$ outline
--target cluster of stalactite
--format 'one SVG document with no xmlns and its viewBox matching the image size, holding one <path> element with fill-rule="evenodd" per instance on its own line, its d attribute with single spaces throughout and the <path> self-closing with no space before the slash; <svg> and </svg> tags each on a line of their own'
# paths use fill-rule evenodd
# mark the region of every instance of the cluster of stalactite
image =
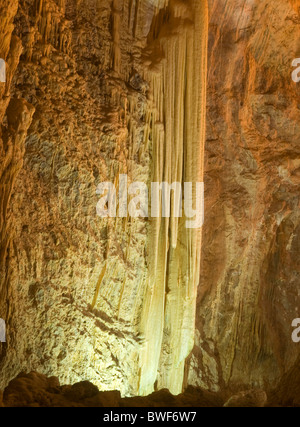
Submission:
<svg viewBox="0 0 300 427">
<path fill-rule="evenodd" d="M 145 78 L 150 81 L 152 97 L 152 107 L 148 125 L 152 136 L 152 182 L 182 183 L 194 183 L 194 197 L 197 182 L 203 182 L 204 143 L 205 135 L 207 20 L 207 5 L 205 1 L 178 2 L 171 1 L 165 8 L 161 9 L 152 22 L 144 57 L 146 73 Z M 179 393 L 182 389 L 185 361 L 194 346 L 194 333 L 196 301 L 200 270 L 201 229 L 187 229 L 186 224 L 186 217 L 176 218 L 173 195 L 171 218 L 152 219 L 150 228 L 149 275 L 145 296 L 141 326 L 146 339 L 146 346 L 142 353 L 140 393 L 150 393 L 156 380 L 158 388 L 168 388 L 174 393 Z"/>
<path fill-rule="evenodd" d="M 33 100 L 38 110 L 28 137 L 32 142 L 39 139 L 57 143 L 56 154 L 64 145 L 67 149 L 78 137 L 52 123 L 49 128 L 42 129 L 42 120 L 50 118 L 52 105 L 45 104 L 46 96 L 64 107 L 61 115 L 66 114 L 66 120 L 77 124 L 76 107 L 100 105 L 99 126 L 94 123 L 98 144 L 108 151 L 102 180 L 111 180 L 119 193 L 119 174 L 127 174 L 129 181 L 180 183 L 183 188 L 185 182 L 194 183 L 193 195 L 195 200 L 197 182 L 203 182 L 207 37 L 207 0 L 105 1 L 102 6 L 92 0 L 88 2 L 104 24 L 104 28 L 93 27 L 94 34 L 100 33 L 97 53 L 104 52 L 102 58 L 89 58 L 88 31 L 80 27 L 83 2 L 67 3 L 63 0 L 36 0 L 31 4 L 20 1 L 16 32 L 21 37 L 11 36 L 18 2 L 6 9 L 14 12 L 6 22 L 10 40 L 0 38 L 0 55 L 8 61 L 8 80 L 3 90 L 1 119 L 5 118 L 2 136 L 0 176 L 1 182 L 1 282 L 1 293 L 8 290 L 10 264 L 7 260 L 12 228 L 7 213 L 14 182 L 23 164 L 24 144 L 35 108 L 23 99 L 9 100 L 9 88 L 21 54 L 21 64 L 15 90 L 20 94 L 25 84 L 27 98 Z M 74 284 L 73 292 L 85 296 L 74 303 L 74 313 L 91 322 L 95 317 L 97 329 L 92 325 L 89 330 L 95 330 L 94 357 L 97 352 L 103 365 L 109 364 L 104 351 L 112 352 L 112 365 L 104 383 L 95 373 L 90 377 L 99 387 L 120 388 L 123 394 L 149 394 L 156 388 L 168 388 L 175 394 L 182 392 L 185 362 L 194 345 L 196 299 L 200 268 L 201 229 L 187 229 L 185 215 L 178 219 L 172 207 L 170 218 L 121 218 L 102 220 L 98 224 L 106 232 L 97 237 L 98 246 L 104 248 L 96 273 L 87 272 L 94 278 L 84 287 L 81 282 Z M 83 366 L 80 360 L 91 349 L 83 339 L 71 357 L 82 369 L 100 371 L 94 366 Z M 36 167 L 40 172 L 37 188 L 43 184 L 41 177 L 45 171 L 37 145 Z M 89 66 L 100 83 L 92 88 L 97 93 L 87 92 L 93 84 L 91 76 L 82 77 Z M 47 183 L 51 189 L 53 176 L 56 172 L 55 155 L 51 161 L 51 176 Z M 67 212 L 71 218 L 80 207 L 80 203 L 74 203 Z M 56 366 L 54 374 L 62 376 L 60 362 L 56 360 L 49 366 Z M 23 286 L 21 293 L 30 306 L 30 292 Z M 41 256 L 40 272 L 47 267 L 47 257 Z M 41 278 L 33 277 L 25 277 L 27 283 L 38 283 Z M 3 295 L 1 307 L 9 300 L 9 294 Z M 8 331 L 8 350 L 11 351 L 11 331 Z M 87 304 L 80 314 L 76 311 L 80 304 Z M 14 292 L 18 300 L 18 276 Z M 2 317 L 6 319 L 14 315 L 2 312 Z M 70 370 L 69 382 L 76 379 Z M 111 130 L 101 133 L 100 126 Z M 63 192 L 58 205 L 65 201 Z M 76 104 L 69 107 L 69 97 Z M 38 252 L 49 250 L 43 245 Z M 21 273 L 32 270 L 21 267 Z M 57 319 L 65 313 L 54 313 Z M 49 202 L 41 199 L 42 207 Z M 51 282 L 55 286 L 54 270 Z M 77 74 L 77 68 L 81 67 L 81 75 Z M 28 156 L 27 168 L 32 163 Z M 40 347 L 36 340 L 32 345 Z M 50 109 L 45 116 L 44 108 Z"/>
</svg>

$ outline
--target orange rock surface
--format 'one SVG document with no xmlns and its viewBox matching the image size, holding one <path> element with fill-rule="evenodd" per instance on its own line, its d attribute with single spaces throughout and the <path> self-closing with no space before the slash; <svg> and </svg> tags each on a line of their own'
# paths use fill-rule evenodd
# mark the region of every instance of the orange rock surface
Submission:
<svg viewBox="0 0 300 427">
<path fill-rule="evenodd" d="M 33 403 L 30 387 L 51 388 L 48 377 L 54 376 L 57 396 L 38 402 L 37 406 L 69 405 L 81 386 L 66 397 L 60 385 L 89 381 L 102 392 L 121 393 L 122 397 L 150 395 L 169 388 L 168 402 L 190 385 L 187 400 L 192 406 L 190 393 L 201 393 L 203 406 L 234 406 L 297 405 L 299 345 L 292 341 L 292 321 L 300 316 L 299 215 L 300 165 L 300 84 L 292 81 L 293 60 L 300 57 L 300 0 L 0 0 L 0 58 L 6 61 L 6 82 L 0 84 L 0 318 L 5 319 L 7 343 L 0 343 L 0 390 L 21 372 L 40 372 L 22 377 L 4 391 L 3 403 L 14 406 L 14 387 L 25 387 L 30 395 L 24 405 Z M 202 230 L 186 230 L 184 218 L 157 219 L 139 218 L 99 218 L 96 214 L 98 184 L 108 180 L 119 190 L 120 174 L 128 174 L 129 183 L 205 181 L 205 222 Z M 85 382 L 84 393 L 97 389 Z M 185 404 L 182 396 L 173 405 Z"/>
</svg>

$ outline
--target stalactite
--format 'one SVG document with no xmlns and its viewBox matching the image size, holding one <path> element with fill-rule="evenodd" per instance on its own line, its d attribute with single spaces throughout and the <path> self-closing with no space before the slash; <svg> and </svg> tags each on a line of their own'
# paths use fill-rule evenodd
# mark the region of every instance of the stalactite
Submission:
<svg viewBox="0 0 300 427">
<path fill-rule="evenodd" d="M 102 219 L 86 217 L 87 208 L 94 213 L 94 198 L 80 192 L 81 199 L 66 195 L 66 186 L 86 188 L 86 182 L 79 181 L 78 174 L 85 171 L 91 190 L 97 180 L 114 182 L 118 193 L 120 174 L 128 174 L 128 182 L 194 182 L 202 180 L 202 155 L 204 120 L 204 90 L 206 31 L 206 1 L 152 0 L 139 1 L 105 0 L 100 8 L 97 1 L 90 3 L 92 10 L 85 11 L 86 3 L 80 1 L 68 2 L 67 21 L 64 1 L 37 0 L 34 15 L 28 21 L 28 29 L 23 30 L 24 10 L 16 20 L 18 33 L 24 43 L 24 56 L 29 78 L 20 69 L 15 90 L 21 92 L 23 84 L 31 90 L 30 97 L 37 106 L 37 115 L 32 128 L 38 133 L 29 137 L 29 147 L 33 144 L 37 156 L 33 159 L 29 149 L 26 166 L 32 173 L 27 183 L 36 177 L 37 170 L 43 177 L 51 163 L 51 172 L 45 184 L 51 200 L 46 199 L 42 191 L 37 196 L 45 212 L 52 211 L 52 203 L 60 205 L 55 214 L 60 227 L 53 223 L 53 234 L 67 236 L 64 250 L 69 251 L 67 255 L 58 255 L 60 266 L 48 258 L 49 247 L 55 254 L 61 247 L 39 243 L 44 236 L 26 224 L 39 241 L 33 243 L 31 259 L 22 261 L 23 299 L 27 301 L 31 282 L 39 283 L 51 275 L 51 284 L 46 286 L 64 299 L 64 286 L 68 287 L 74 301 L 69 307 L 73 316 L 88 325 L 89 334 L 73 335 L 69 321 L 63 324 L 64 311 L 49 298 L 47 316 L 52 317 L 51 328 L 59 321 L 67 337 L 72 335 L 66 351 L 72 360 L 70 372 L 66 372 L 66 359 L 60 361 L 52 355 L 49 364 L 53 372 L 69 382 L 86 375 L 102 389 L 120 389 L 123 394 L 148 394 L 156 386 L 170 388 L 173 393 L 181 392 L 184 363 L 193 343 L 195 300 L 199 271 L 200 231 L 185 229 L 185 218 L 158 219 L 114 218 Z M 53 141 L 46 164 L 41 168 L 40 145 L 48 146 Z M 6 380 L 17 366 L 6 357 Z M 40 218 L 46 235 L 50 235 L 47 213 Z M 26 336 L 32 348 L 41 348 L 39 338 Z M 85 250 L 90 250 L 91 261 L 81 265 Z M 53 121 L 50 126 L 44 124 L 44 116 Z M 56 119 L 57 111 L 61 112 L 62 125 Z M 18 295 L 16 280 L 11 295 Z M 27 274 L 27 266 L 32 263 L 34 271 Z M 23 356 L 22 367 L 27 365 L 27 359 Z M 36 89 L 40 84 L 42 95 Z M 70 219 L 74 228 L 69 230 Z M 43 356 L 49 357 L 43 348 Z M 91 24 L 91 31 L 85 27 Z M 23 309 L 20 305 L 19 317 Z"/>
<path fill-rule="evenodd" d="M 42 0 L 37 0 L 36 5 L 36 23 L 39 31 L 45 44 L 50 44 L 57 49 L 66 54 L 70 54 L 71 42 L 71 32 L 69 27 L 69 23 L 65 18 L 65 0 L 60 0 L 57 5 L 53 0 L 49 0 L 46 2 Z M 30 45 L 25 47 L 30 50 L 33 47 Z"/>
<path fill-rule="evenodd" d="M 158 0 L 153 8 L 154 15 L 143 56 L 141 86 L 130 78 L 130 83 L 136 89 L 148 92 L 149 102 L 146 110 L 142 151 L 137 145 L 137 122 L 134 118 L 138 109 L 137 103 L 139 99 L 136 95 L 128 98 L 126 111 L 129 147 L 127 169 L 130 179 L 134 181 L 134 172 L 130 166 L 137 153 L 151 152 L 152 161 L 150 182 L 182 182 L 203 182 L 203 153 L 205 130 L 205 100 L 207 32 L 207 1 L 191 0 L 187 2 Z M 185 226 L 186 218 L 176 219 L 172 210 L 172 217 L 168 219 L 163 218 L 151 220 L 148 238 L 148 268 L 144 283 L 140 284 L 136 298 L 142 298 L 142 313 L 139 317 L 138 330 L 144 341 L 140 356 L 139 388 L 136 392 L 140 394 L 148 394 L 152 392 L 156 383 L 159 388 L 168 388 L 174 393 L 180 393 L 182 388 L 185 361 L 193 347 L 197 288 L 199 279 L 200 267 L 201 230 L 188 230 Z M 116 73 L 121 73 L 120 26 L 120 5 L 114 0 L 112 6 L 112 68 Z M 143 7 L 137 0 L 129 3 L 128 19 L 130 31 L 135 35 L 141 34 L 141 28 L 136 28 L 139 7 Z M 128 272 L 123 272 L 124 278 L 118 304 L 118 317 L 124 310 L 125 296 L 134 291 L 130 289 L 130 283 L 126 279 Z M 99 294 L 99 282 L 104 284 L 103 296 L 105 292 L 105 282 L 112 273 L 104 267 L 106 273 L 101 272 L 93 303 L 94 307 Z M 114 104 L 120 102 L 120 91 L 117 87 L 111 96 Z M 132 312 L 132 323 L 138 314 L 138 302 Z M 130 261 L 135 259 L 129 253 L 131 238 L 129 237 L 128 248 L 126 255 Z M 130 229 L 132 234 L 132 223 Z"/>
<path fill-rule="evenodd" d="M 29 30 L 27 37 L 25 49 L 25 56 L 27 61 L 31 61 L 33 52 L 33 48 L 35 43 L 36 31 L 34 27 L 31 27 Z"/>
<path fill-rule="evenodd" d="M 203 182 L 203 152 L 205 132 L 205 97 L 206 75 L 207 21 L 207 1 L 194 0 L 189 2 L 171 1 L 168 7 L 160 11 L 153 23 L 149 37 L 146 59 L 151 68 L 146 77 L 150 81 L 153 98 L 152 122 L 153 156 L 152 182 L 181 182 Z M 173 211 L 171 219 L 152 219 L 150 242 L 150 259 L 149 280 L 145 295 L 141 325 L 141 330 L 145 338 L 145 345 L 141 359 L 140 374 L 140 394 L 152 393 L 155 381 L 159 388 L 168 388 L 174 393 L 180 393 L 182 388 L 185 360 L 193 348 L 197 288 L 199 280 L 200 264 L 201 230 L 189 230 L 185 228 L 185 218 L 176 219 Z"/>
<path fill-rule="evenodd" d="M 120 36 L 120 24 L 121 18 L 120 13 L 121 13 L 120 9 L 119 0 L 113 0 L 112 7 L 112 66 L 113 70 L 117 73 L 120 73 L 121 61 Z"/>
</svg>

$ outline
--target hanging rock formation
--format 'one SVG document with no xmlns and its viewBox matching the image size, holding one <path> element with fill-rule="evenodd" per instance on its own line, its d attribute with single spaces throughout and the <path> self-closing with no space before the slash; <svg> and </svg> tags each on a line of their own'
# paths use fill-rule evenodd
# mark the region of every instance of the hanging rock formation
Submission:
<svg viewBox="0 0 300 427">
<path fill-rule="evenodd" d="M 7 324 L 7 341 L 2 359 L 2 386 L 21 370 L 34 370 L 48 374 L 56 373 L 63 382 L 69 383 L 83 379 L 91 380 L 103 390 L 119 390 L 126 395 L 151 393 L 155 388 L 168 388 L 175 394 L 182 392 L 185 361 L 193 348 L 197 289 L 200 271 L 201 231 L 185 228 L 186 218 L 175 219 L 173 210 L 171 219 L 100 218 L 96 217 L 97 185 L 108 180 L 119 190 L 120 174 L 128 174 L 128 182 L 201 182 L 203 178 L 206 91 L 207 1 L 84 1 L 37 0 L 28 2 L 20 0 L 18 11 L 14 8 L 14 33 L 20 42 L 21 61 L 14 77 L 12 91 L 15 98 L 26 97 L 26 108 L 31 104 L 36 108 L 32 124 L 28 130 L 23 168 L 16 179 L 14 197 L 9 206 L 14 225 L 5 224 L 9 230 L 15 229 L 6 268 L 12 273 L 2 286 L 1 313 Z"/>
<path fill-rule="evenodd" d="M 261 407 L 265 401 L 264 390 L 274 389 L 269 402 L 276 405 L 286 394 L 286 404 L 299 401 L 285 391 L 292 377 L 298 376 L 299 347 L 291 341 L 291 321 L 299 316 L 299 132 L 299 85 L 291 81 L 292 60 L 300 56 L 299 34 L 300 0 L 0 0 L 0 57 L 6 61 L 7 79 L 0 86 L 0 316 L 6 321 L 7 343 L 0 343 L 0 390 L 21 372 L 35 371 L 48 376 L 57 376 L 62 384 L 72 384 L 85 380 L 93 382 L 102 391 L 119 390 L 123 396 L 144 395 L 166 388 L 176 395 L 188 384 L 217 392 L 229 389 L 226 399 L 234 395 L 233 404 L 258 396 Z M 187 217 L 176 218 L 172 195 L 171 218 L 98 218 L 95 211 L 99 198 L 95 190 L 101 182 L 113 182 L 119 194 L 123 174 L 128 175 L 128 183 L 175 182 L 206 182 L 204 231 L 185 228 Z"/>
<path fill-rule="evenodd" d="M 145 61 L 150 75 L 150 91 L 153 95 L 153 110 L 148 118 L 152 140 L 152 182 L 182 183 L 182 189 L 185 183 L 198 183 L 203 181 L 205 126 L 206 87 L 207 7 L 206 2 L 171 2 L 169 8 L 162 10 L 153 21 L 148 38 Z M 175 394 L 180 392 L 183 384 L 185 360 L 193 348 L 196 302 L 200 270 L 201 229 L 186 228 L 187 217 L 175 218 L 173 194 L 171 218 L 152 218 L 150 226 L 150 238 L 149 277 L 144 298 L 142 314 L 142 331 L 147 345 L 142 349 L 140 393 L 151 393 L 156 379 L 158 388 L 167 388 Z M 158 62 L 159 54 L 163 58 Z"/>
</svg>

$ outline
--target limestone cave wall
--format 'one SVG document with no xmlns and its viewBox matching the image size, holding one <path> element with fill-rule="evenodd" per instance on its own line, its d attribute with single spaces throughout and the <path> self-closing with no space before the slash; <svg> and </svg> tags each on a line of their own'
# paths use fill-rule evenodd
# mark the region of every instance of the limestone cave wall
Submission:
<svg viewBox="0 0 300 427">
<path fill-rule="evenodd" d="M 196 345 L 190 360 L 188 382 L 216 390 L 226 387 L 243 387 L 246 383 L 253 387 L 272 388 L 296 362 L 300 347 L 291 340 L 292 320 L 299 317 L 299 183 L 299 150 L 300 134 L 299 87 L 292 79 L 292 61 L 300 55 L 299 1 L 280 0 L 266 1 L 215 0 L 209 3 L 210 15 L 208 73 L 207 131 L 205 151 L 205 181 L 206 185 L 205 220 L 203 234 L 201 276 L 198 298 Z"/>
<path fill-rule="evenodd" d="M 74 1 L 15 1 L 15 7 L 3 3 L 3 13 L 10 12 L 5 49 L 13 55 L 14 43 L 19 47 L 14 69 L 7 67 L 12 78 L 11 92 L 21 113 L 35 110 L 31 126 L 28 113 L 27 128 L 13 146 L 22 146 L 12 160 L 19 161 L 17 170 L 10 164 L 7 181 L 14 191 L 8 207 L 11 224 L 4 215 L 3 259 L 1 317 L 7 321 L 7 343 L 2 345 L 1 386 L 21 371 L 35 370 L 49 375 L 55 372 L 65 384 L 86 378 L 104 390 L 120 390 L 125 395 L 151 393 L 155 388 L 168 388 L 175 394 L 182 391 L 185 362 L 194 345 L 196 298 L 200 271 L 201 231 L 185 229 L 185 218 L 156 219 L 152 220 L 127 217 L 102 219 L 96 216 L 97 186 L 102 182 L 112 182 L 119 190 L 120 175 L 127 174 L 129 182 L 198 182 L 203 180 L 206 93 L 207 1 Z M 10 130 L 10 110 L 3 119 L 3 131 Z M 18 111 L 11 102 L 11 115 Z"/>
<path fill-rule="evenodd" d="M 0 343 L 0 390 L 21 371 L 57 376 L 62 384 L 72 384 L 84 379 L 91 381 L 102 390 L 120 390 L 123 396 L 144 395 L 165 388 L 178 395 L 187 384 L 215 391 L 254 387 L 273 388 L 294 372 L 300 348 L 291 341 L 291 321 L 299 316 L 299 146 L 300 122 L 299 101 L 300 87 L 291 80 L 292 60 L 300 56 L 300 0 L 0 0 L 0 57 L 6 61 L 7 79 L 0 86 L 0 315 L 7 323 L 7 343 Z M 126 174 L 130 182 L 205 182 L 205 222 L 202 230 L 186 229 L 184 218 L 157 218 L 100 218 L 96 215 L 97 187 L 101 182 L 111 182 L 120 190 L 120 176 Z"/>
</svg>

